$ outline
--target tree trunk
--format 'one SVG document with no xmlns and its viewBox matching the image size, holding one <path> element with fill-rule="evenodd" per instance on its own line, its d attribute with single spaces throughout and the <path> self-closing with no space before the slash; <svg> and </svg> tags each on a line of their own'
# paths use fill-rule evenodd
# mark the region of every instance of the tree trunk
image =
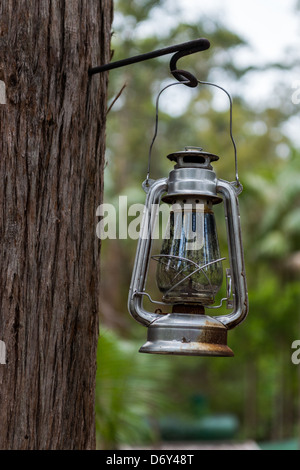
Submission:
<svg viewBox="0 0 300 470">
<path fill-rule="evenodd" d="M 96 236 L 96 207 L 101 203 L 102 195 L 107 78 L 107 74 L 88 78 L 88 67 L 110 62 L 110 42 L 113 0 L 0 0 L 0 79 L 6 85 L 6 104 L 0 104 L 0 237 L 0 340 L 4 341 L 6 349 L 6 364 L 0 366 L 0 449 L 91 449 L 95 447 L 94 403 L 99 296 L 99 253 L 100 243 Z"/>
</svg>

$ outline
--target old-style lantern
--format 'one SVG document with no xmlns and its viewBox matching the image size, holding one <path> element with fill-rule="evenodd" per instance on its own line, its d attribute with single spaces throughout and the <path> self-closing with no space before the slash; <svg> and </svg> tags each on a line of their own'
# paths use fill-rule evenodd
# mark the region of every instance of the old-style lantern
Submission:
<svg viewBox="0 0 300 470">
<path fill-rule="evenodd" d="M 131 315 L 139 322 L 148 327 L 148 340 L 139 351 L 151 353 L 210 356 L 233 356 L 233 352 L 227 345 L 227 331 L 235 327 L 247 316 L 248 304 L 237 190 L 234 184 L 217 178 L 211 163 L 219 159 L 216 155 L 200 150 L 187 150 L 169 155 L 169 159 L 176 164 L 168 177 L 152 181 L 147 196 L 130 289 L 128 304 Z M 164 314 L 146 311 L 143 305 L 149 263 L 151 255 L 153 221 L 161 199 L 172 204 L 175 209 L 170 211 L 170 237 L 164 240 L 160 254 L 154 257 L 158 260 L 157 273 L 157 283 L 165 302 L 173 304 L 172 313 Z M 226 221 L 230 269 L 226 271 L 228 304 L 232 309 L 231 314 L 220 316 L 208 316 L 204 310 L 214 303 L 215 296 L 221 287 L 223 271 L 213 210 L 214 205 L 223 202 Z M 189 207 L 185 214 L 184 206 Z"/>
<path fill-rule="evenodd" d="M 139 350 L 145 353 L 209 356 L 233 356 L 233 352 L 227 345 L 227 332 L 243 321 L 248 313 L 248 301 L 241 233 L 238 199 L 241 189 L 237 174 L 237 158 L 236 161 L 236 181 L 232 183 L 218 178 L 213 168 L 219 157 L 200 148 L 186 146 L 185 150 L 172 153 L 167 158 L 175 164 L 168 176 L 154 181 L 149 178 L 149 171 L 143 186 L 147 194 L 128 299 L 129 312 L 137 321 L 148 328 L 148 340 Z M 220 307 L 214 305 L 217 294 L 223 283 L 223 259 L 220 254 L 214 210 L 215 205 L 223 203 L 227 231 L 228 255 L 230 268 L 226 269 L 226 299 L 227 307 L 231 310 L 229 314 L 215 316 L 206 314 Z M 160 253 L 152 253 L 153 239 L 153 221 L 157 218 L 157 214 L 161 201 L 170 205 L 170 215 L 166 238 L 163 240 Z M 171 59 L 171 72 L 182 83 L 195 88 L 200 82 L 188 72 L 176 70 L 176 60 L 186 54 L 209 48 L 209 41 L 201 39 L 194 48 L 189 45 L 188 52 L 178 46 L 167 52 L 180 51 Z M 157 286 L 162 294 L 162 302 L 155 302 L 146 291 L 147 279 L 151 257 L 157 262 L 156 277 Z M 161 309 L 154 308 L 151 312 L 144 307 L 145 296 L 151 301 L 162 305 Z M 232 135 L 232 104 L 230 98 L 230 134 L 234 145 L 236 158 L 236 149 Z M 222 89 L 229 96 L 225 90 L 217 85 L 209 84 Z M 171 311 L 165 312 L 164 305 Z"/>
</svg>

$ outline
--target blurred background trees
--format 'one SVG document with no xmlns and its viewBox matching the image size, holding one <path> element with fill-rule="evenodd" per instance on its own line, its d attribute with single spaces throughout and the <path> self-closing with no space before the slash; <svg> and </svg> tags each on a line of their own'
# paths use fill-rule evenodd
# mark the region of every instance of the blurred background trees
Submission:
<svg viewBox="0 0 300 470">
<path fill-rule="evenodd" d="M 243 83 L 266 69 L 288 71 L 294 66 L 291 60 L 265 66 L 241 65 L 235 59 L 235 52 L 248 49 L 244 40 L 217 20 L 198 17 L 193 24 L 181 24 L 178 12 L 169 10 L 165 0 L 116 0 L 113 45 L 115 60 L 201 37 L 207 37 L 212 44 L 209 50 L 180 60 L 180 67 L 191 71 L 201 80 L 212 81 L 226 88 L 233 98 L 233 131 L 238 150 L 240 178 L 244 188 L 240 201 L 246 268 L 250 302 L 250 312 L 247 321 L 229 334 L 229 344 L 235 352 L 235 359 L 219 359 L 144 356 L 138 354 L 138 348 L 145 340 L 146 330 L 134 322 L 127 313 L 127 297 L 136 246 L 135 240 L 107 240 L 102 243 L 102 296 L 100 349 L 111 351 L 99 354 L 98 401 L 99 417 L 98 424 L 100 445 L 107 448 L 123 443 L 137 443 L 142 435 L 146 441 L 156 438 L 154 431 L 144 432 L 147 417 L 157 418 L 173 411 L 185 416 L 196 416 L 195 397 L 203 399 L 205 413 L 231 413 L 240 420 L 239 438 L 261 440 L 282 439 L 298 436 L 300 423 L 299 374 L 297 366 L 291 363 L 291 343 L 300 336 L 299 287 L 300 257 L 300 168 L 299 149 L 286 132 L 286 125 L 298 109 L 291 102 L 291 83 L 281 79 L 259 104 L 251 102 L 243 90 Z M 140 185 L 146 176 L 148 152 L 154 129 L 156 96 L 163 86 L 173 80 L 168 71 L 170 56 L 110 72 L 111 107 L 107 122 L 107 158 L 105 172 L 105 201 L 118 205 L 119 195 L 127 195 L 129 204 L 144 203 L 145 197 Z M 220 90 L 201 85 L 195 89 L 179 86 L 165 92 L 160 105 L 158 136 L 152 154 L 151 178 L 166 176 L 173 165 L 164 157 L 173 151 L 182 150 L 185 145 L 199 146 L 221 157 L 214 167 L 218 176 L 230 181 L 234 180 L 234 156 L 229 134 L 229 102 Z M 150 20 L 160 17 L 164 27 L 160 34 L 153 34 Z M 106 372 L 115 370 L 118 385 Z M 221 246 L 225 249 L 225 237 L 220 236 Z M 116 390 L 122 391 L 114 402 Z M 139 403 L 143 410 L 135 410 Z M 113 360 L 111 368 L 106 361 Z"/>
</svg>

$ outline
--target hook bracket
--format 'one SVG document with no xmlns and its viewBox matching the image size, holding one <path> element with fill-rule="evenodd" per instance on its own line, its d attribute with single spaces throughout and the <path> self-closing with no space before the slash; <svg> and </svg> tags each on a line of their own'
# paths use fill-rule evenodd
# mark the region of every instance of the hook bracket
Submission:
<svg viewBox="0 0 300 470">
<path fill-rule="evenodd" d="M 170 62 L 170 67 L 172 75 L 179 81 L 184 81 L 184 84 L 190 87 L 196 87 L 198 83 L 196 78 L 189 72 L 182 70 L 177 70 L 177 62 L 181 57 L 206 50 L 210 47 L 210 42 L 205 38 L 198 38 L 198 39 L 179 44 L 132 57 L 102 65 L 90 68 L 88 72 L 90 76 L 103 72 L 147 60 L 172 53 L 175 53 Z"/>
</svg>

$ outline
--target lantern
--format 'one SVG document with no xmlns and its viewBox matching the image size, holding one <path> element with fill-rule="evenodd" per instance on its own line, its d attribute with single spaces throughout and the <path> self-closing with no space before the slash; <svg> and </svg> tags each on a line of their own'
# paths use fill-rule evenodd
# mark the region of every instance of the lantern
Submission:
<svg viewBox="0 0 300 470">
<path fill-rule="evenodd" d="M 168 177 L 150 182 L 147 195 L 130 288 L 128 302 L 129 313 L 139 322 L 149 328 L 147 341 L 139 350 L 145 353 L 208 356 L 234 356 L 227 344 L 227 332 L 243 321 L 248 313 L 248 303 L 238 201 L 238 190 L 235 184 L 217 178 L 212 166 L 218 157 L 201 149 L 187 148 L 183 151 L 172 153 L 167 157 L 176 164 Z M 152 234 L 153 224 L 161 200 L 171 205 L 168 235 L 163 241 L 160 254 L 152 256 L 157 261 L 156 282 L 163 295 L 162 302 L 172 306 L 172 313 L 162 313 L 147 311 L 143 305 L 143 299 L 147 294 L 145 290 L 153 240 Z M 213 206 L 223 202 L 226 224 L 230 269 L 226 270 L 227 292 L 227 306 L 232 310 L 229 314 L 218 316 L 208 316 L 206 312 L 211 307 L 222 284 L 223 271 Z"/>
<path fill-rule="evenodd" d="M 209 356 L 233 356 L 233 352 L 227 345 L 227 332 L 243 321 L 248 314 L 248 301 L 241 234 L 238 197 L 241 191 L 241 186 L 238 179 L 236 149 L 232 134 L 232 101 L 226 90 L 216 84 L 200 81 L 189 72 L 177 68 L 177 61 L 184 56 L 207 50 L 211 45 L 205 37 L 191 41 L 133 57 L 91 68 L 89 72 L 89 76 L 175 52 L 170 61 L 170 71 L 178 81 L 175 85 L 181 84 L 193 88 L 197 87 L 200 83 L 214 86 L 221 89 L 228 95 L 230 102 L 230 135 L 235 148 L 236 181 L 232 183 L 217 178 L 212 165 L 219 157 L 196 147 L 186 147 L 184 151 L 173 153 L 167 157 L 176 164 L 168 177 L 154 181 L 149 179 L 151 149 L 156 136 L 158 117 L 158 99 L 157 106 L 155 135 L 150 148 L 147 178 L 143 186 L 147 194 L 145 207 L 129 293 L 128 304 L 129 311 L 133 318 L 148 328 L 148 341 L 141 347 L 140 352 L 150 353 Z M 207 316 L 207 310 L 220 307 L 214 305 L 216 296 L 222 284 L 223 269 L 214 214 L 214 205 L 223 203 L 227 231 L 228 251 L 230 268 L 226 270 L 226 296 L 225 300 L 231 312 L 225 315 Z M 152 236 L 153 222 L 156 218 L 160 200 L 171 205 L 168 233 L 163 242 L 160 253 L 152 255 Z M 157 263 L 156 279 L 158 288 L 163 295 L 162 302 L 154 302 L 145 290 L 151 256 Z M 149 311 L 144 307 L 143 300 L 146 295 L 152 302 L 171 307 L 171 312 Z"/>
</svg>

